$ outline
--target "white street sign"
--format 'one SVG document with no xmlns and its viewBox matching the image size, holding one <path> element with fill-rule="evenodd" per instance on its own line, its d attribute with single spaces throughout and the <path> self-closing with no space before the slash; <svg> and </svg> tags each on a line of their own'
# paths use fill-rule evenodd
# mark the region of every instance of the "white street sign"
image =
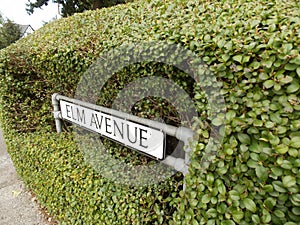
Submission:
<svg viewBox="0 0 300 225">
<path fill-rule="evenodd" d="M 140 151 L 154 157 L 158 159 L 163 159 L 165 155 L 165 136 L 163 132 L 159 130 L 149 127 L 121 118 L 114 116 L 72 103 L 60 99 L 60 106 L 62 118 L 87 129 L 93 131 L 118 142 L 126 146 Z"/>
</svg>

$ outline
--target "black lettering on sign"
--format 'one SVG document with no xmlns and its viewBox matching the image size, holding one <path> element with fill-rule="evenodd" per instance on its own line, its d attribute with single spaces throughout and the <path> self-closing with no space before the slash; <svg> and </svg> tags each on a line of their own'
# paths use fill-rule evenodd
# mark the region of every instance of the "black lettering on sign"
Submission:
<svg viewBox="0 0 300 225">
<path fill-rule="evenodd" d="M 70 109 L 71 106 L 66 104 L 66 110 L 68 119 L 69 118 L 71 118 L 71 115 L 69 113 L 71 112 Z"/>
<path fill-rule="evenodd" d="M 144 136 L 143 135 L 144 132 L 146 136 L 147 132 L 147 130 L 141 129 L 140 127 L 140 145 L 141 147 L 148 148 L 148 146 L 143 144 L 143 140 L 147 141 L 146 140 L 148 139 L 146 138 L 148 137 Z"/>
<path fill-rule="evenodd" d="M 72 119 L 76 121 L 77 120 L 75 116 L 74 115 L 73 106 L 71 106 L 71 109 Z"/>
<path fill-rule="evenodd" d="M 115 138 L 117 136 L 116 133 L 117 130 L 120 135 L 123 140 L 124 138 L 124 124 L 125 123 L 121 122 L 122 127 L 121 125 L 121 130 L 120 128 L 115 120 L 113 120 L 114 124 L 114 134 Z"/>
<path fill-rule="evenodd" d="M 105 118 L 106 129 L 106 133 L 111 134 L 113 133 L 110 131 L 108 131 L 108 127 L 112 127 L 110 126 L 112 125 L 107 122 L 112 120 L 108 117 Z"/>
<path fill-rule="evenodd" d="M 79 122 L 86 124 L 85 117 L 85 113 L 84 109 L 81 110 L 81 114 L 78 108 L 77 109 L 77 117 Z"/>
<path fill-rule="evenodd" d="M 100 118 L 100 123 L 98 117 L 98 115 L 93 113 L 92 113 L 91 121 L 90 122 L 90 126 L 93 126 L 93 124 L 95 125 L 96 129 L 100 129 L 102 124 L 103 116 L 102 114 Z"/>
<path fill-rule="evenodd" d="M 137 127 L 135 127 L 135 136 L 134 134 L 135 140 L 130 140 L 130 133 L 129 124 L 127 124 L 127 138 L 129 142 L 133 144 L 137 142 Z"/>
<path fill-rule="evenodd" d="M 73 106 L 71 105 L 66 104 L 66 116 L 70 119 L 76 121 L 80 121 L 78 122 L 86 124 L 85 113 L 84 109 L 80 109 L 76 107 L 77 108 L 73 108 Z"/>
</svg>

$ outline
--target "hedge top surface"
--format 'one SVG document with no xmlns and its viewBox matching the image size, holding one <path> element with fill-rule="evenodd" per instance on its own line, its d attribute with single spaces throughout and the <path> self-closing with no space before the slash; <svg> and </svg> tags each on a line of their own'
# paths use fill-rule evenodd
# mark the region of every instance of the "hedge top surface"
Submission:
<svg viewBox="0 0 300 225">
<path fill-rule="evenodd" d="M 287 42 L 297 42 L 298 38 L 292 29 L 299 29 L 299 2 L 294 0 L 283 3 L 279 1 L 271 1 L 259 0 L 254 2 L 248 1 L 232 1 L 234 0 L 216 2 L 198 1 L 192 1 L 167 1 L 163 3 L 156 1 L 141 1 L 131 4 L 117 6 L 100 10 L 89 11 L 53 22 L 40 29 L 33 34 L 14 45 L 8 49 L 30 50 L 31 53 L 40 53 L 40 55 L 61 49 L 68 51 L 76 50 L 80 52 L 98 53 L 110 47 L 126 43 L 141 41 L 162 40 L 168 40 L 183 44 L 190 44 L 190 48 L 200 51 L 198 44 L 205 43 L 209 48 L 209 43 L 215 47 L 240 50 L 252 41 L 257 43 L 264 42 L 268 47 L 279 43 L 273 43 L 278 38 Z M 225 40 L 231 40 L 237 46 L 230 46 Z M 251 48 L 256 47 L 251 44 Z"/>
<path fill-rule="evenodd" d="M 279 72 L 284 76 L 285 72 L 280 70 L 283 65 L 288 74 L 294 71 L 299 75 L 300 71 L 296 67 L 299 62 L 299 1 L 293 0 L 283 3 L 277 0 L 271 1 L 259 0 L 254 2 L 233 0 L 213 2 L 192 0 L 194 1 L 167 1 L 163 3 L 158 1 L 142 1 L 94 11 L 90 11 L 53 22 L 38 30 L 33 34 L 2 50 L 0 55 L 1 61 L 0 67 L 5 87 L 10 80 L 21 79 L 23 83 L 17 87 L 8 86 L 3 95 L 11 99 L 17 97 L 7 93 L 20 92 L 21 85 L 23 89 L 22 99 L 27 101 L 32 100 L 38 89 L 41 95 L 36 96 L 41 99 L 50 98 L 50 92 L 59 92 L 72 96 L 77 83 L 80 77 L 98 56 L 102 52 L 123 44 L 136 42 L 163 41 L 180 44 L 193 51 L 210 66 L 215 67 L 212 71 L 229 85 L 233 85 L 245 78 L 251 80 L 250 75 L 259 82 L 264 81 L 265 88 L 278 87 L 274 83 L 274 79 L 268 79 L 271 73 Z M 35 108 L 39 115 L 35 117 L 36 121 L 50 121 L 48 112 L 50 105 L 38 103 L 31 103 L 30 109 L 37 104 Z M 28 118 L 19 120 L 19 128 L 12 124 L 11 128 L 19 130 L 34 129 L 41 126 L 41 122 L 36 122 L 31 125 L 25 124 Z M 27 106 L 22 107 L 16 106 L 15 113 L 22 115 L 24 111 L 29 110 Z M 297 88 L 296 79 L 288 91 L 295 94 Z M 15 116 L 5 114 L 7 119 Z M 282 82 L 288 82 L 290 76 Z M 271 67 L 276 67 L 276 72 Z"/>
</svg>

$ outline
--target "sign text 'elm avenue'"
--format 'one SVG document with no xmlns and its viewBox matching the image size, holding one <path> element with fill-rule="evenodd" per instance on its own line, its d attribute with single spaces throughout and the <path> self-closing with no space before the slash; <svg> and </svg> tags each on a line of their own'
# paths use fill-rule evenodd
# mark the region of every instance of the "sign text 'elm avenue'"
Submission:
<svg viewBox="0 0 300 225">
<path fill-rule="evenodd" d="M 140 151 L 158 159 L 163 159 L 165 155 L 165 136 L 163 132 L 159 130 L 121 118 L 72 103 L 62 100 L 61 99 L 60 104 L 61 114 L 62 118 L 77 125 L 89 130 L 93 131 L 133 149 Z"/>
</svg>

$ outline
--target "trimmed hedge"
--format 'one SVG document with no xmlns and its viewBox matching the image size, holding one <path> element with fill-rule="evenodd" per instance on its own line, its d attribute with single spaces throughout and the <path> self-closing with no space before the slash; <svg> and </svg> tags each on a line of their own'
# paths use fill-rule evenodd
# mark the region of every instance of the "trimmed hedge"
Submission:
<svg viewBox="0 0 300 225">
<path fill-rule="evenodd" d="M 85 162 L 80 151 L 76 148 L 76 144 L 68 134 L 42 133 L 31 133 L 21 136 L 17 136 L 13 141 L 9 143 L 10 154 L 17 165 L 17 171 L 27 184 L 27 187 L 32 190 L 38 198 L 39 203 L 46 208 L 49 214 L 54 216 L 62 224 L 105 224 L 109 225 L 114 224 L 164 224 L 172 219 L 171 217 L 176 208 L 173 198 L 177 199 L 182 188 L 181 176 L 178 174 L 174 177 L 165 181 L 159 185 L 153 185 L 146 188 L 133 188 L 123 185 L 118 185 L 102 177 L 89 166 Z"/>
<path fill-rule="evenodd" d="M 57 21 L 48 25 L 0 52 L 1 120 L 10 153 L 20 175 L 37 196 L 42 205 L 63 224 L 263 224 L 277 224 L 294 225 L 300 222 L 300 131 L 300 106 L 299 102 L 300 82 L 300 35 L 299 1 L 258 0 L 254 2 L 245 0 L 203 1 L 154 1 L 137 2 L 106 9 L 88 12 Z M 178 44 L 191 50 L 205 62 L 223 85 L 222 92 L 227 108 L 225 134 L 222 147 L 206 171 L 201 167 L 200 160 L 209 135 L 204 131 L 210 127 L 204 123 L 196 132 L 200 137 L 199 142 L 191 143 L 193 150 L 191 165 L 186 181 L 186 192 L 181 191 L 182 180 L 179 174 L 158 185 L 145 188 L 122 187 L 110 182 L 93 171 L 84 161 L 70 133 L 55 134 L 52 114 L 51 95 L 56 92 L 73 97 L 79 79 L 100 53 L 121 45 L 140 41 L 165 41 Z M 199 88 L 192 89 L 194 84 L 184 85 L 182 72 L 176 71 L 179 75 L 174 79 L 193 95 L 196 107 L 201 112 L 205 100 Z M 165 66 L 166 77 L 170 77 L 173 70 Z M 108 93 L 104 93 L 103 104 L 110 105 L 104 100 L 111 99 Z M 135 163 L 140 160 L 134 153 L 130 156 Z M 117 146 L 110 144 L 117 151 L 124 151 Z M 150 110 L 148 117 L 156 113 Z"/>
</svg>

